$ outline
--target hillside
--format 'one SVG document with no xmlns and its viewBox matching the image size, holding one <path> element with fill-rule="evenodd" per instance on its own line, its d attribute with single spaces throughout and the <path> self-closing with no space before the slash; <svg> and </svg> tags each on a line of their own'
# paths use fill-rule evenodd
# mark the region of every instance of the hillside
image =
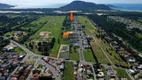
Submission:
<svg viewBox="0 0 142 80">
<path fill-rule="evenodd" d="M 102 4 L 97 4 L 90 2 L 78 1 L 74 1 L 69 4 L 61 7 L 60 8 L 60 9 L 65 10 L 110 10 L 112 9 L 107 6 Z"/>
<path fill-rule="evenodd" d="M 6 8 L 7 9 L 13 7 L 14 7 L 14 6 L 6 4 L 0 3 L 0 9 L 5 9 Z"/>
</svg>

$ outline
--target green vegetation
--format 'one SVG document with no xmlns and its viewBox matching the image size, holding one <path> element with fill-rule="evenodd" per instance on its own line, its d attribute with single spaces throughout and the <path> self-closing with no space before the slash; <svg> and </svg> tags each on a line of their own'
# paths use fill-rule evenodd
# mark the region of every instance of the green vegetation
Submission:
<svg viewBox="0 0 142 80">
<path fill-rule="evenodd" d="M 40 69 L 42 69 L 43 65 L 41 64 L 39 64 L 37 68 Z"/>
<path fill-rule="evenodd" d="M 138 33 L 136 33 L 136 36 L 142 39 L 142 34 Z"/>
<path fill-rule="evenodd" d="M 85 26 L 85 28 L 90 30 L 94 30 L 96 28 L 91 24 L 90 23 L 90 22 L 87 18 L 83 16 L 79 16 L 78 19 L 79 17 L 79 22 L 84 25 L 82 26 Z"/>
<path fill-rule="evenodd" d="M 71 51 L 69 55 L 70 56 L 70 60 L 77 60 L 75 61 L 79 60 L 79 54 L 77 50 L 76 51 L 74 46 L 73 48 L 72 46 Z"/>
<path fill-rule="evenodd" d="M 21 54 L 25 54 L 25 50 L 24 52 L 21 48 L 17 47 L 15 49 L 14 47 L 14 52 Z"/>
<path fill-rule="evenodd" d="M 38 59 L 40 57 L 38 56 L 34 56 L 33 59 Z"/>
<path fill-rule="evenodd" d="M 12 32 L 8 32 L 3 36 L 5 36 L 9 37 L 15 33 L 15 31 L 10 31 Z"/>
<path fill-rule="evenodd" d="M 74 71 L 73 67 L 73 63 L 67 62 L 65 62 L 65 69 L 62 76 L 62 80 L 74 80 L 74 78 L 73 73 L 74 75 L 73 71 Z"/>
<path fill-rule="evenodd" d="M 25 64 L 27 64 L 34 65 L 35 63 L 35 61 L 26 61 Z"/>
<path fill-rule="evenodd" d="M 99 25 L 98 26 L 105 30 L 108 34 L 111 33 L 113 33 L 122 38 L 123 38 L 123 40 L 127 42 L 130 46 L 125 45 L 126 47 L 130 47 L 131 46 L 137 50 L 140 51 L 142 51 L 141 46 L 142 48 L 142 45 L 141 38 L 137 36 L 136 32 L 142 33 L 141 31 L 135 28 L 131 29 L 127 29 L 126 24 L 119 22 L 113 21 L 115 20 L 110 20 L 107 18 L 102 16 L 94 15 L 89 15 L 88 17 L 95 22 L 97 22 L 95 23 Z M 140 57 L 136 56 L 135 55 L 136 54 L 131 54 L 134 56 L 135 56 L 135 58 L 139 61 L 140 61 Z M 121 14 L 121 16 L 134 17 L 131 15 Z"/>
<path fill-rule="evenodd" d="M 28 59 L 32 58 L 30 57 L 32 56 L 28 56 Z"/>
<path fill-rule="evenodd" d="M 88 62 L 95 62 L 95 60 L 92 54 L 91 50 L 85 50 L 84 53 L 85 60 Z"/>
<path fill-rule="evenodd" d="M 91 42 L 92 47 L 95 54 L 97 58 L 100 63 L 108 64 L 108 63 L 112 64 L 113 62 L 113 64 L 117 64 L 127 66 L 129 65 L 120 58 L 120 57 L 111 47 L 106 41 L 98 37 L 97 35 L 99 35 L 99 34 L 96 29 L 90 22 L 86 17 L 79 17 L 80 23 L 83 23 L 81 24 L 86 25 L 85 29 L 85 33 L 88 35 L 92 35 L 94 37 L 92 41 Z M 108 58 L 111 60 L 111 62 L 108 60 Z M 86 57 L 86 59 L 91 57 L 89 56 L 90 57 Z M 107 59 L 107 55 L 108 57 Z"/>
<path fill-rule="evenodd" d="M 105 75 L 105 79 L 108 80 L 109 80 L 109 78 L 107 74 L 107 72 L 104 66 L 102 66 L 102 69 Z"/>
<path fill-rule="evenodd" d="M 36 26 L 39 26 L 35 28 L 39 28 L 32 36 L 30 36 L 29 40 L 31 41 L 29 42 L 29 41 L 25 44 L 28 45 L 30 43 L 30 44 L 34 45 L 32 49 L 31 50 L 36 53 L 39 54 L 44 54 L 39 50 L 38 50 L 36 46 L 37 46 L 37 43 L 41 42 L 42 44 L 42 42 L 46 43 L 46 41 L 48 46 L 48 42 L 50 42 L 54 37 L 55 42 L 53 47 L 50 51 L 49 53 L 50 53 L 49 55 L 53 57 L 57 57 L 58 52 L 60 45 L 59 41 L 61 41 L 61 31 L 60 33 L 62 26 L 63 28 L 63 22 L 65 18 L 65 16 L 43 16 L 41 17 L 37 20 L 31 23 L 31 24 L 35 24 L 36 22 Z M 46 37 L 42 37 L 41 38 L 40 33 L 43 32 L 47 33 L 47 36 Z M 45 24 L 40 28 L 39 27 L 41 23 L 45 23 L 46 22 L 46 24 Z M 30 27 L 26 26 L 30 29 L 34 28 L 36 27 Z M 28 29 L 25 27 L 23 27 L 23 29 Z"/>
<path fill-rule="evenodd" d="M 127 80 L 131 80 L 131 79 L 128 74 L 127 74 L 125 70 L 117 68 L 114 68 L 114 70 L 116 70 L 118 77 L 127 78 Z"/>
<path fill-rule="evenodd" d="M 46 22 L 47 21 L 43 19 L 46 19 L 43 17 L 41 17 L 39 18 L 38 19 L 31 22 L 26 25 L 20 27 L 20 29 L 21 29 L 25 31 L 33 32 L 37 30 L 42 26 L 40 25 Z"/>
</svg>

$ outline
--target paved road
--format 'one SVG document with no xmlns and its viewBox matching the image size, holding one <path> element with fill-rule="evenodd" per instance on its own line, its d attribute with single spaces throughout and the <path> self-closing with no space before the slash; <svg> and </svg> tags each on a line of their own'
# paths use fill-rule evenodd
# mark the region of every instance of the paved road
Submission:
<svg viewBox="0 0 142 80">
<path fill-rule="evenodd" d="M 39 64 L 40 63 L 41 63 L 47 66 L 53 74 L 56 80 L 61 80 L 60 74 L 59 76 L 56 75 L 60 73 L 55 69 L 53 68 L 55 67 L 53 67 L 47 63 L 46 63 L 40 58 L 45 57 L 40 55 L 35 54 L 31 51 L 18 43 L 12 40 L 10 40 L 11 42 L 15 44 L 22 49 L 27 53 L 26 57 L 24 58 L 22 62 L 26 62 L 24 61 L 28 60 L 28 56 L 39 56 L 39 57 L 36 62 L 35 65 Z"/>
<path fill-rule="evenodd" d="M 84 64 L 82 65 L 89 64 L 91 66 L 94 74 L 94 80 L 98 80 L 96 78 L 96 75 L 94 71 L 93 63 L 87 63 L 85 60 L 83 50 L 84 50 L 82 38 L 83 31 L 79 31 L 78 28 L 79 26 L 80 28 L 80 24 L 79 23 L 78 25 L 79 21 L 77 16 L 75 16 L 74 21 L 72 24 L 74 27 L 75 32 L 78 34 L 78 41 L 79 39 L 78 43 L 80 48 L 78 49 L 80 60 L 80 64 Z M 83 78 L 79 75 L 84 74 L 79 72 L 78 72 L 77 77 L 78 80 L 83 80 Z M 75 62 L 73 60 L 69 60 L 69 62 Z"/>
<path fill-rule="evenodd" d="M 85 61 L 84 55 L 83 52 L 83 44 L 82 39 L 80 35 L 82 34 L 82 31 L 79 31 L 77 30 L 80 25 L 79 24 L 78 25 L 79 21 L 77 16 L 75 16 L 73 24 L 74 24 L 74 27 L 75 31 L 78 35 L 79 42 L 78 40 L 79 46 L 81 48 L 78 49 L 79 53 L 80 61 Z"/>
<path fill-rule="evenodd" d="M 47 63 L 44 62 L 46 61 L 40 60 L 40 64 L 41 63 L 47 66 L 53 74 L 56 80 L 61 80 L 61 76 L 59 74 L 58 70 L 57 70 L 49 64 Z M 58 77 L 57 75 L 58 73 Z"/>
</svg>

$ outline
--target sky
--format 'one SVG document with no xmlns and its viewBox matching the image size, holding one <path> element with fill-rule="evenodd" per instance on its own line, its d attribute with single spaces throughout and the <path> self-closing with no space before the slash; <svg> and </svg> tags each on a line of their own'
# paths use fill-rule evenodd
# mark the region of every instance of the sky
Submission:
<svg viewBox="0 0 142 80">
<path fill-rule="evenodd" d="M 45 7 L 56 7 L 61 6 L 61 5 L 69 3 L 73 1 L 74 0 L 0 0 L 0 3 L 4 3 L 13 5 L 17 5 L 17 7 L 21 8 L 19 7 L 23 8 L 26 7 L 24 8 L 31 7 L 42 7 L 40 6 Z M 128 4 L 133 3 L 142 4 L 142 0 L 84 0 L 82 1 L 92 2 L 100 4 L 100 3 L 104 4 L 115 3 L 130 3 Z M 57 5 L 58 3 L 58 6 Z"/>
</svg>

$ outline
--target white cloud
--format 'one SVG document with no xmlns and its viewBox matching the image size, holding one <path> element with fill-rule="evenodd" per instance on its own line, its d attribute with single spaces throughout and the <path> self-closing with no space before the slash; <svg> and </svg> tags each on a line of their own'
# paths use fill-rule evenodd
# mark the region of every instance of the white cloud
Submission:
<svg viewBox="0 0 142 80">
<path fill-rule="evenodd" d="M 0 3 L 5 3 L 13 5 L 16 5 L 20 7 L 32 7 L 45 6 L 49 6 L 55 4 L 65 3 L 69 3 L 74 0 L 0 0 Z M 85 0 L 83 1 L 88 1 L 98 3 L 142 3 L 142 1 L 140 0 Z"/>
</svg>

